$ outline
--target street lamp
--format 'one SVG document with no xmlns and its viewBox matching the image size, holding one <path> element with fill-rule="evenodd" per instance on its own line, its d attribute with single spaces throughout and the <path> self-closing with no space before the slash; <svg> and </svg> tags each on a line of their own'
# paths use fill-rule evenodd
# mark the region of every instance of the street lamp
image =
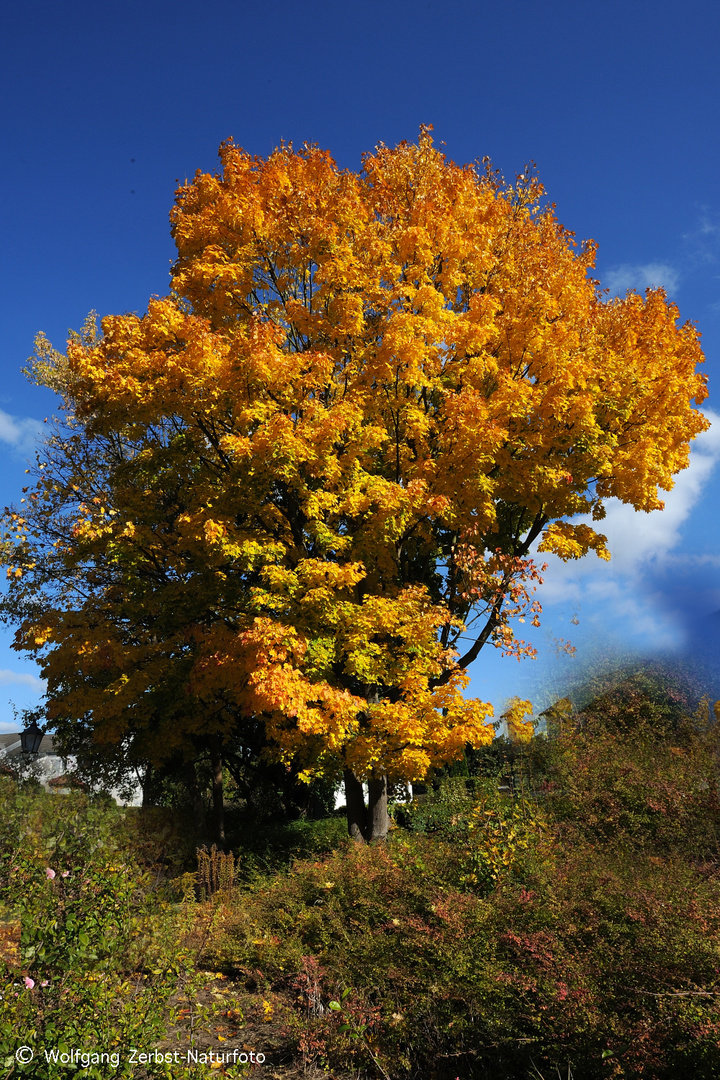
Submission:
<svg viewBox="0 0 720 1080">
<path fill-rule="evenodd" d="M 33 719 L 32 723 L 22 731 L 20 737 L 22 750 L 23 754 L 27 754 L 33 756 L 37 754 L 43 737 L 43 732 L 38 726 L 36 720 Z"/>
</svg>

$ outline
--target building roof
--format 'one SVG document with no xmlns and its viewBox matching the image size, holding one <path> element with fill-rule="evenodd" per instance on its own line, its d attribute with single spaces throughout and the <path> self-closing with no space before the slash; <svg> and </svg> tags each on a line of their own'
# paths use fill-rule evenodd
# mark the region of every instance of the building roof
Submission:
<svg viewBox="0 0 720 1080">
<path fill-rule="evenodd" d="M 21 753 L 21 733 L 0 733 L 0 757 L 3 753 L 10 757 Z M 55 737 L 51 734 L 45 734 L 42 739 L 38 753 L 40 756 L 57 754 L 55 747 Z"/>
</svg>

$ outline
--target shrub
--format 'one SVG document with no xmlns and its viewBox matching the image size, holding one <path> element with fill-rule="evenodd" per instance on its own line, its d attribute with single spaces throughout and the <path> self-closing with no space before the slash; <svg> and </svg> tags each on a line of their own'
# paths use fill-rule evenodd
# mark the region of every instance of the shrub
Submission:
<svg viewBox="0 0 720 1080">
<path fill-rule="evenodd" d="M 122 815 L 118 809 L 95 805 L 80 793 L 62 797 L 25 792 L 6 782 L 2 788 L 2 831 L 0 835 L 0 900 L 18 910 L 21 927 L 18 966 L 7 960 L 0 966 L 3 1006 L 0 1027 L 0 1063 L 22 1075 L 45 1077 L 66 1074 L 66 1066 L 46 1062 L 42 1051 L 54 1048 L 60 1055 L 73 1049 L 100 1048 L 111 1057 L 94 1065 L 90 1059 L 81 1074 L 88 1077 L 130 1076 L 134 1070 L 123 1058 L 131 1046 L 142 1048 L 163 1036 L 172 1015 L 167 1003 L 190 967 L 178 953 L 177 935 L 165 919 L 166 932 L 161 932 L 162 899 L 123 838 Z M 20 1044 L 35 1050 L 33 1062 L 16 1064 L 14 1053 Z"/>
<path fill-rule="evenodd" d="M 395 1080 L 425 1077 L 507 1080 L 568 1069 L 584 1080 L 651 1077 L 660 1080 L 720 1077 L 720 883 L 716 732 L 704 717 L 655 724 L 653 711 L 636 710 L 634 724 L 605 723 L 600 711 L 578 723 L 568 714 L 553 739 L 538 737 L 514 756 L 515 794 L 498 792 L 498 777 L 506 771 L 507 755 L 498 753 L 494 776 L 441 778 L 435 791 L 398 814 L 405 828 L 394 830 L 385 846 L 347 847 L 320 858 L 295 862 L 288 872 L 257 880 L 227 903 L 225 928 L 209 942 L 208 961 L 253 972 L 268 985 L 297 995 L 298 1045 L 307 1057 L 384 1071 Z"/>
</svg>

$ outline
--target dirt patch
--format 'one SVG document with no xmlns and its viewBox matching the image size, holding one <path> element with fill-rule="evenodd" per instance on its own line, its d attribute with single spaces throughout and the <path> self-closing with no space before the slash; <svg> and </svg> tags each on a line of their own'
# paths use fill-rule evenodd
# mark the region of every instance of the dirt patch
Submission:
<svg viewBox="0 0 720 1080">
<path fill-rule="evenodd" d="M 363 1070 L 328 1070 L 298 1050 L 297 1025 L 293 1025 L 295 999 L 291 992 L 268 992 L 252 987 L 252 980 L 228 977 L 221 974 L 208 972 L 205 984 L 187 996 L 177 995 L 172 1003 L 178 1011 L 176 1023 L 158 1049 L 161 1053 L 179 1051 L 183 1060 L 190 1049 L 202 1061 L 214 1063 L 217 1076 L 237 1069 L 233 1061 L 250 1064 L 250 1075 L 262 1080 L 374 1080 L 377 1073 Z"/>
</svg>

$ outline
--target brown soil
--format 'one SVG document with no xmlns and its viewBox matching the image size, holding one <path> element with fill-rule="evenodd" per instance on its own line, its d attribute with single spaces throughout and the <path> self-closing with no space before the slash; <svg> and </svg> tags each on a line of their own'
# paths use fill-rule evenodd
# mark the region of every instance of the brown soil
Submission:
<svg viewBox="0 0 720 1080">
<path fill-rule="evenodd" d="M 229 1055 L 236 1049 L 242 1054 L 264 1055 L 264 1062 L 251 1067 L 249 1075 L 262 1080 L 376 1080 L 377 1072 L 363 1069 L 327 1071 L 320 1062 L 302 1054 L 298 1049 L 292 1021 L 296 1013 L 294 996 L 288 992 L 269 992 L 254 988 L 252 979 L 233 979 L 217 973 L 207 972 L 207 981 L 201 991 L 193 990 L 192 1000 L 176 997 L 174 1005 L 179 1008 L 178 1022 L 158 1048 L 161 1052 L 179 1050 L 183 1054 L 190 1048 L 199 1052 Z M 224 1075 L 227 1069 L 221 1065 L 212 1071 L 219 1076 Z M 227 1070 L 232 1075 L 237 1075 L 236 1068 L 228 1064 Z"/>
</svg>

